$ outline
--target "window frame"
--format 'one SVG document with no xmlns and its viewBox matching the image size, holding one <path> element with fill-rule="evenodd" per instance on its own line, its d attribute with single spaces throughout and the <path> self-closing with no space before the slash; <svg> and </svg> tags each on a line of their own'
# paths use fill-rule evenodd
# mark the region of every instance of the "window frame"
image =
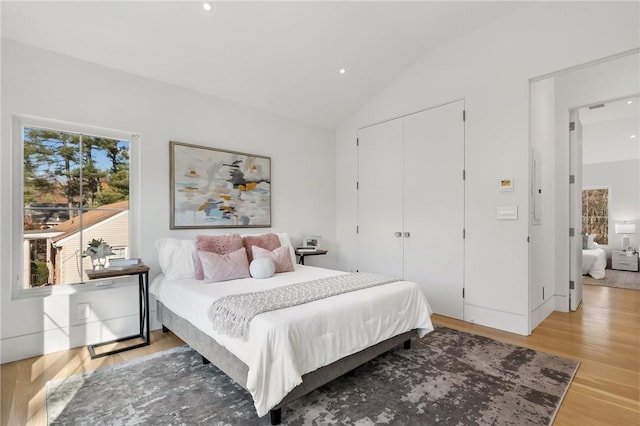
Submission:
<svg viewBox="0 0 640 426">
<path fill-rule="evenodd" d="M 141 236 L 140 221 L 140 174 L 141 170 L 140 151 L 140 135 L 134 132 L 118 130 L 76 123 L 21 114 L 13 114 L 12 119 L 11 134 L 11 161 L 9 166 L 10 194 L 11 205 L 10 210 L 10 245 L 11 295 L 11 299 L 38 298 L 54 295 L 96 290 L 96 285 L 88 285 L 89 281 L 53 286 L 44 286 L 29 288 L 24 287 L 24 251 L 23 246 L 24 234 L 23 221 L 24 201 L 23 197 L 24 187 L 24 129 L 30 127 L 109 138 L 129 141 L 129 255 L 133 257 L 139 257 Z M 131 285 L 132 281 L 124 279 L 113 279 L 116 287 Z"/>
<path fill-rule="evenodd" d="M 594 185 L 590 186 L 583 186 L 582 191 L 590 190 L 599 190 L 606 189 L 608 194 L 607 205 L 607 244 L 603 244 L 597 243 L 603 247 L 609 247 L 609 242 L 611 239 L 611 215 L 612 193 L 612 185 Z M 584 210 L 581 213 L 581 233 L 583 232 L 582 225 L 582 221 L 584 217 Z M 582 202 L 581 207 L 582 209 Z M 582 193 L 581 191 L 581 197 Z"/>
</svg>

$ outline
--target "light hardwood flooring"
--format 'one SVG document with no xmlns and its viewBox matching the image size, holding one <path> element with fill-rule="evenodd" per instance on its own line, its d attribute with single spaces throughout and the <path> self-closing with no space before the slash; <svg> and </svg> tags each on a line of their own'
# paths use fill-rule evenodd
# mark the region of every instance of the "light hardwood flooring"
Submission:
<svg viewBox="0 0 640 426">
<path fill-rule="evenodd" d="M 579 360 L 581 364 L 556 417 L 555 425 L 640 425 L 640 291 L 605 287 L 585 286 L 583 302 L 578 311 L 573 313 L 553 313 L 527 337 L 434 315 L 434 323 L 573 359 Z M 93 360 L 89 358 L 86 348 L 78 348 L 1 365 L 1 425 L 46 425 L 44 406 L 44 388 L 47 381 L 117 363 L 182 344 L 181 340 L 171 334 L 154 331 L 151 346 Z"/>
</svg>

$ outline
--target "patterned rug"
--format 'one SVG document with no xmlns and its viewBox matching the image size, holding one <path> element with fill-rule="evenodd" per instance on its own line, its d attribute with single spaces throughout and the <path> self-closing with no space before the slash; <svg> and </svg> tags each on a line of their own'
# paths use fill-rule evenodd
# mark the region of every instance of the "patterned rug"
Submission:
<svg viewBox="0 0 640 426">
<path fill-rule="evenodd" d="M 410 350 L 405 350 L 400 346 L 286 406 L 282 413 L 284 425 L 375 425 L 379 424 L 402 425 L 432 424 L 455 425 L 485 424 L 498 425 L 550 425 L 578 367 L 578 362 L 438 326 L 435 331 L 422 339 L 414 339 Z M 47 383 L 46 396 L 48 425 L 119 425 L 150 424 L 269 425 L 269 416 L 257 418 L 250 395 L 211 364 L 203 365 L 200 357 L 195 351 L 183 346 L 91 372 Z"/>
</svg>

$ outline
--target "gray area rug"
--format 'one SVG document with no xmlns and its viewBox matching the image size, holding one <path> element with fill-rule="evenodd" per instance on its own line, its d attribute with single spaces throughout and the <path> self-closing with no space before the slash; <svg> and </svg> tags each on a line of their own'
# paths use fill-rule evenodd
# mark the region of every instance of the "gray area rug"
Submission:
<svg viewBox="0 0 640 426">
<path fill-rule="evenodd" d="M 636 290 L 640 290 L 640 273 L 636 272 L 607 269 L 605 271 L 605 279 L 597 280 L 589 276 L 583 276 L 583 284 L 598 286 L 610 287 Z"/>
<path fill-rule="evenodd" d="M 406 350 L 399 346 L 283 408 L 283 425 L 373 425 L 380 424 L 403 425 L 550 425 L 578 367 L 578 362 L 438 326 L 435 331 L 422 339 L 414 339 L 410 350 Z M 183 346 L 91 372 L 47 383 L 46 394 L 48 425 L 134 425 L 138 424 L 169 425 L 256 425 L 269 424 L 269 415 L 258 419 L 249 394 L 211 364 L 203 365 L 200 356 L 188 347 Z"/>
</svg>

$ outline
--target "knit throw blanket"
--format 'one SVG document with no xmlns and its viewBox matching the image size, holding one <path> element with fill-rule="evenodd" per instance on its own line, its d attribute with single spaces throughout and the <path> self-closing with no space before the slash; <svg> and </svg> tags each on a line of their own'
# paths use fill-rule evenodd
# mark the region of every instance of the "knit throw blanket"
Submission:
<svg viewBox="0 0 640 426">
<path fill-rule="evenodd" d="M 256 316 L 262 313 L 294 306 L 314 301 L 336 295 L 398 281 L 398 279 L 391 278 L 376 274 L 357 272 L 293 284 L 263 291 L 233 295 L 223 297 L 213 303 L 210 308 L 208 314 L 213 323 L 214 330 L 230 336 L 246 340 L 248 333 L 250 321 Z"/>
</svg>

